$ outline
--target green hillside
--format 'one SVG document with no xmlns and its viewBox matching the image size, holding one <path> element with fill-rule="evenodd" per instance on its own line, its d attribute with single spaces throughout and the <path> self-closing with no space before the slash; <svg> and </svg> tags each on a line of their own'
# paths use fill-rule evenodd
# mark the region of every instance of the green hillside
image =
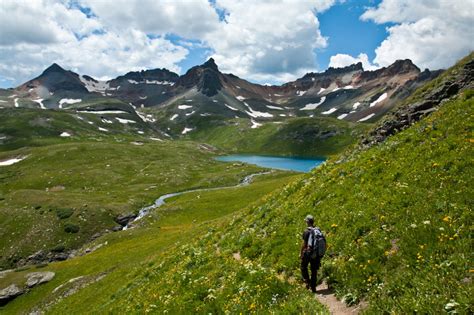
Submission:
<svg viewBox="0 0 474 315">
<path fill-rule="evenodd" d="M 165 205 L 151 212 L 134 229 L 92 237 L 94 233 L 113 227 L 115 215 L 138 211 L 141 206 L 150 204 L 161 194 L 195 188 L 236 185 L 244 176 L 264 170 L 255 166 L 217 162 L 213 158 L 218 154 L 248 147 L 248 152 L 263 152 L 273 144 L 286 155 L 290 146 L 277 135 L 279 130 L 318 130 L 312 121 L 296 119 L 284 126 L 268 124 L 256 129 L 227 126 L 213 134 L 204 132 L 196 139 L 222 147 L 224 151 L 190 141 L 155 141 L 149 138 L 152 133 L 127 136 L 126 132 L 97 137 L 88 129 L 73 129 L 80 136 L 62 139 L 55 136 L 64 126 L 54 127 L 54 135 L 45 135 L 46 142 L 0 153 L 0 160 L 21 156 L 26 158 L 17 164 L 0 168 L 0 246 L 2 268 L 9 267 L 44 244 L 45 249 L 55 251 L 78 248 L 75 259 L 20 268 L 0 275 L 0 289 L 13 283 L 23 286 L 25 274 L 35 271 L 53 271 L 56 275 L 50 282 L 37 286 L 0 308 L 6 314 L 41 312 L 52 314 L 77 313 L 171 313 L 227 314 L 274 313 L 281 314 L 328 313 L 301 284 L 298 258 L 305 215 L 311 213 L 327 236 L 328 249 L 319 278 L 323 278 L 348 305 L 364 302 L 366 314 L 447 313 L 469 314 L 474 312 L 473 294 L 472 213 L 473 202 L 474 90 L 468 89 L 445 101 L 421 120 L 381 142 L 352 149 L 332 158 L 309 174 L 275 171 L 258 177 L 248 186 L 192 192 L 168 199 Z M 445 73 L 435 85 L 419 90 L 415 98 L 433 95 L 460 70 L 458 66 Z M 341 130 L 343 122 L 329 119 L 323 123 Z M 341 133 L 346 145 L 353 143 L 354 134 Z M 328 143 L 326 154 L 333 154 L 340 150 L 334 142 L 330 151 Z M 231 137 L 232 128 L 243 134 Z M 245 142 L 244 138 L 254 139 L 255 143 Z M 79 229 L 71 233 L 71 224 Z"/>
<path fill-rule="evenodd" d="M 44 138 L 59 143 L 30 148 L 26 147 L 17 150 L 0 153 L 0 160 L 21 156 L 26 158 L 17 164 L 0 167 L 0 267 L 10 267 L 21 259 L 41 249 L 49 251 L 59 247 L 70 250 L 90 241 L 92 235 L 118 225 L 113 219 L 120 215 L 137 213 L 141 207 L 152 204 L 155 199 L 162 194 L 194 188 L 235 185 L 246 175 L 260 171 L 258 167 L 239 163 L 229 164 L 213 160 L 215 153 L 204 148 L 195 143 L 167 141 L 159 142 L 143 138 L 134 139 L 106 137 L 102 136 L 102 140 L 96 142 L 68 138 L 55 140 Z M 80 228 L 77 233 L 69 233 L 65 228 L 72 225 Z"/>
<path fill-rule="evenodd" d="M 198 128 L 199 131 L 189 134 L 193 140 L 205 142 L 230 152 L 296 156 L 329 156 L 340 152 L 355 142 L 367 129 L 369 125 L 352 123 L 332 118 L 293 118 L 285 121 L 265 123 L 258 128 L 252 129 L 250 121 L 246 119 L 234 119 L 229 123 L 216 127 Z"/>
<path fill-rule="evenodd" d="M 115 311 L 130 310 L 178 313 L 196 311 L 203 313 L 225 311 L 232 313 L 259 311 L 296 312 L 315 308 L 315 302 L 295 281 L 299 276 L 297 255 L 300 241 L 300 232 L 304 227 L 302 219 L 308 213 L 313 213 L 322 229 L 327 232 L 330 250 L 323 267 L 324 276 L 346 302 L 355 303 L 366 298 L 369 303 L 368 313 L 404 313 L 416 311 L 423 313 L 440 313 L 446 311 L 462 313 L 472 313 L 472 243 L 471 239 L 473 187 L 469 184 L 474 175 L 472 166 L 473 144 L 474 93 L 469 92 L 444 105 L 439 111 L 382 144 L 362 153 L 352 160 L 343 164 L 329 163 L 306 177 L 265 198 L 262 202 L 209 227 L 206 234 L 193 242 L 181 241 L 182 245 L 166 254 L 167 259 L 155 261 L 132 278 L 126 288 L 115 291 L 108 307 Z"/>
</svg>

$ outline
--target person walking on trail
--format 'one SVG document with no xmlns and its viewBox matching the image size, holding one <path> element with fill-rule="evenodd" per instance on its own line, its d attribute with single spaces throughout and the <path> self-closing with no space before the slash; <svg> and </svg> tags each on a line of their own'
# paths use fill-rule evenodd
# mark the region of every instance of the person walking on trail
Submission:
<svg viewBox="0 0 474 315">
<path fill-rule="evenodd" d="M 317 272 L 320 267 L 321 259 L 325 253 L 326 243 L 324 236 L 318 227 L 314 227 L 314 217 L 311 215 L 307 215 L 305 219 L 307 226 L 302 236 L 303 241 L 300 253 L 301 265 L 301 272 L 303 280 L 306 284 L 306 288 L 311 290 L 312 292 L 316 292 L 316 288 Z M 308 269 L 308 265 L 310 265 L 311 273 L 311 279 L 309 276 Z"/>
</svg>

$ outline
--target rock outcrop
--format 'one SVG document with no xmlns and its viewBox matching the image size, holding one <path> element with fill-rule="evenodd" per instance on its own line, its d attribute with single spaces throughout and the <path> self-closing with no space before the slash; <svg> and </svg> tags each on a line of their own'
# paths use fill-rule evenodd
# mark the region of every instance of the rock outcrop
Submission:
<svg viewBox="0 0 474 315">
<path fill-rule="evenodd" d="M 18 296 L 24 293 L 24 289 L 19 288 L 16 284 L 12 284 L 11 285 L 1 290 L 0 291 L 0 306 L 2 306 L 6 304 Z"/>
<path fill-rule="evenodd" d="M 26 285 L 30 288 L 31 288 L 37 285 L 51 281 L 54 278 L 55 274 L 54 272 L 47 271 L 45 272 L 36 272 L 30 273 L 26 275 L 27 280 Z"/>
<path fill-rule="evenodd" d="M 115 222 L 116 222 L 122 226 L 126 226 L 129 222 L 133 221 L 136 217 L 136 215 L 134 214 L 123 214 L 125 215 L 120 215 L 115 218 Z"/>
<path fill-rule="evenodd" d="M 421 100 L 406 105 L 399 108 L 385 118 L 367 137 L 362 140 L 362 145 L 368 147 L 384 141 L 387 137 L 407 128 L 414 123 L 418 121 L 423 117 L 437 110 L 442 103 L 455 96 L 460 92 L 469 88 L 474 88 L 474 60 L 471 60 L 466 63 L 456 72 L 451 75 L 444 77 L 438 88 L 429 90 L 422 96 Z"/>
<path fill-rule="evenodd" d="M 26 274 L 25 279 L 26 277 L 26 282 L 24 285 L 20 286 L 14 283 L 5 288 L 0 290 L 0 306 L 2 306 L 36 286 L 50 281 L 55 277 L 55 273 L 50 271 L 44 272 L 35 272 Z"/>
</svg>

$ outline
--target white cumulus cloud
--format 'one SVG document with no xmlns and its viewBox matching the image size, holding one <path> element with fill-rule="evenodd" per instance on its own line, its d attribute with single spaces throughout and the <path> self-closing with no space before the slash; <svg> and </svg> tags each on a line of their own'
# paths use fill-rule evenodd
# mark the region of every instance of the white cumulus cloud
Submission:
<svg viewBox="0 0 474 315">
<path fill-rule="evenodd" d="M 376 65 L 386 66 L 398 59 L 411 59 L 418 67 L 432 69 L 447 68 L 474 49 L 474 0 L 432 0 L 428 1 L 394 0 L 383 0 L 377 7 L 368 9 L 361 17 L 362 20 L 371 20 L 378 24 L 389 23 L 396 24 L 387 28 L 389 35 L 375 51 L 376 55 L 373 61 Z"/>
<path fill-rule="evenodd" d="M 329 67 L 339 68 L 348 66 L 356 63 L 361 62 L 364 69 L 365 70 L 374 70 L 378 68 L 378 67 L 370 63 L 368 56 L 364 53 L 362 53 L 355 57 L 351 56 L 347 54 L 337 54 L 333 56 L 330 57 Z"/>
<path fill-rule="evenodd" d="M 137 1 L 127 0 L 115 0 L 111 1 L 99 0 L 81 0 L 81 4 L 91 9 L 109 29 L 115 30 L 119 32 L 125 28 L 133 28 L 144 32 L 148 34 L 176 34 L 183 37 L 190 38 L 199 38 L 218 27 L 219 23 L 219 17 L 216 11 L 207 0 L 180 1 L 170 0 L 141 0 Z"/>
<path fill-rule="evenodd" d="M 221 69 L 251 80 L 281 82 L 296 78 L 308 71 L 313 71 L 315 67 L 315 49 L 327 47 L 327 40 L 319 30 L 319 22 L 315 14 L 329 8 L 335 1 L 308 1 L 296 2 L 287 0 L 271 1 L 251 1 L 217 0 L 216 6 L 225 12 L 225 22 L 218 28 L 206 34 L 204 40 L 214 52 L 213 56 Z"/>
<path fill-rule="evenodd" d="M 173 43 L 161 34 L 154 36 L 149 36 L 142 30 L 126 25 L 120 30 L 110 27 L 107 21 L 96 15 L 88 16 L 70 1 L 39 0 L 3 0 L 0 6 L 0 81 L 7 82 L 14 86 L 22 83 L 41 73 L 46 67 L 55 62 L 67 69 L 99 78 L 110 78 L 134 70 L 149 68 L 165 67 L 173 71 L 181 71 L 177 64 L 185 58 L 189 52 L 187 48 Z M 114 1 L 96 1 L 100 3 L 108 3 L 116 5 Z"/>
</svg>

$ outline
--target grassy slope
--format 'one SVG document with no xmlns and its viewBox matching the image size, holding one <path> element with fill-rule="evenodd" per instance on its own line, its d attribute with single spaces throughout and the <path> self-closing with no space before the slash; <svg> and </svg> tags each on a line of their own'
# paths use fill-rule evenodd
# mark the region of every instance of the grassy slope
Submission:
<svg viewBox="0 0 474 315">
<path fill-rule="evenodd" d="M 159 142 L 143 139 L 144 145 L 139 146 L 109 138 L 99 142 L 62 140 L 63 143 L 33 148 L 26 148 L 0 153 L 0 160 L 20 155 L 29 157 L 15 165 L 0 167 L 0 265 L 6 266 L 40 249 L 49 250 L 59 245 L 71 250 L 89 240 L 92 235 L 117 225 L 113 220 L 116 215 L 137 212 L 142 206 L 150 204 L 161 194 L 199 187 L 209 187 L 236 184 L 247 174 L 261 170 L 255 166 L 217 162 L 213 160 L 214 153 L 200 149 L 196 143 L 186 142 Z M 80 227 L 79 234 L 66 233 L 64 229 L 67 224 L 73 224 Z M 73 213 L 69 218 L 61 218 L 61 213 Z M 60 187 L 59 191 L 51 191 L 55 187 Z"/>
<path fill-rule="evenodd" d="M 160 137 L 135 115 L 125 114 L 117 114 L 112 116 L 106 115 L 101 115 L 112 123 L 104 123 L 100 115 L 81 113 L 59 110 L 49 110 L 18 108 L 10 108 L 8 109 L 0 109 L 0 151 L 8 151 L 24 147 L 39 146 L 54 144 L 68 143 L 72 140 L 86 140 L 101 141 L 116 137 L 114 140 L 121 141 L 129 141 L 138 140 L 143 137 L 136 131 L 143 131 L 145 135 Z M 136 124 L 122 124 L 113 118 L 116 116 L 136 121 Z M 63 138 L 59 136 L 62 132 L 67 132 L 73 136 L 69 138 Z M 100 131 L 99 127 L 107 129 L 109 131 Z"/>
<path fill-rule="evenodd" d="M 142 228 L 105 235 L 88 246 L 106 244 L 94 253 L 63 262 L 53 263 L 46 267 L 23 270 L 9 274 L 0 281 L 0 288 L 14 281 L 21 284 L 26 273 L 40 270 L 50 270 L 56 272 L 56 277 L 49 283 L 38 287 L 10 303 L 0 311 L 10 314 L 15 314 L 21 311 L 26 312 L 35 308 L 48 309 L 50 313 L 62 314 L 73 311 L 75 313 L 105 312 L 114 309 L 115 300 L 139 284 L 134 282 L 135 277 L 142 274 L 142 270 L 159 264 L 164 254 L 173 253 L 178 243 L 206 234 L 214 219 L 218 217 L 225 217 L 234 212 L 253 203 L 264 195 L 286 184 L 294 174 L 286 172 L 275 172 L 256 178 L 255 182 L 248 186 L 215 191 L 191 193 L 170 199 L 167 204 L 142 221 Z M 62 296 L 77 285 L 85 285 L 83 289 L 66 299 L 60 300 Z M 85 278 L 69 284 L 69 280 L 81 276 Z M 105 273 L 104 278 L 94 284 L 94 279 Z M 63 288 L 53 292 L 54 288 L 66 283 Z M 114 312 L 122 313 L 128 309 L 118 309 Z"/>
<path fill-rule="evenodd" d="M 316 215 L 318 223 L 327 234 L 329 245 L 329 255 L 324 261 L 323 274 L 347 302 L 356 302 L 365 297 L 370 302 L 367 313 L 396 312 L 438 313 L 449 310 L 464 313 L 472 312 L 472 268 L 468 263 L 473 260 L 471 235 L 473 187 L 469 183 L 474 176 L 472 161 L 474 102 L 472 91 L 458 99 L 447 103 L 437 112 L 378 146 L 359 154 L 357 158 L 342 164 L 330 163 L 318 169 L 304 179 L 296 181 L 246 211 L 224 219 L 208 228 L 207 233 L 190 244 L 184 244 L 168 252 L 164 260 L 160 257 L 142 271 L 131 276 L 128 286 L 115 291 L 107 308 L 117 313 L 121 310 L 186 312 L 245 312 L 254 311 L 299 312 L 317 307 L 302 289 L 279 279 L 291 280 L 299 275 L 297 258 L 304 215 L 311 213 Z M 241 254 L 242 260 L 233 259 L 233 252 Z"/>
<path fill-rule="evenodd" d="M 231 152 L 299 156 L 326 156 L 335 154 L 354 143 L 367 127 L 363 124 L 355 124 L 331 118 L 293 118 L 280 124 L 266 123 L 259 128 L 251 129 L 247 119 L 236 119 L 230 124 L 213 128 L 202 129 L 190 134 L 192 139 L 208 143 Z M 338 133 L 332 137 L 324 138 L 324 134 L 328 132 Z"/>
</svg>

